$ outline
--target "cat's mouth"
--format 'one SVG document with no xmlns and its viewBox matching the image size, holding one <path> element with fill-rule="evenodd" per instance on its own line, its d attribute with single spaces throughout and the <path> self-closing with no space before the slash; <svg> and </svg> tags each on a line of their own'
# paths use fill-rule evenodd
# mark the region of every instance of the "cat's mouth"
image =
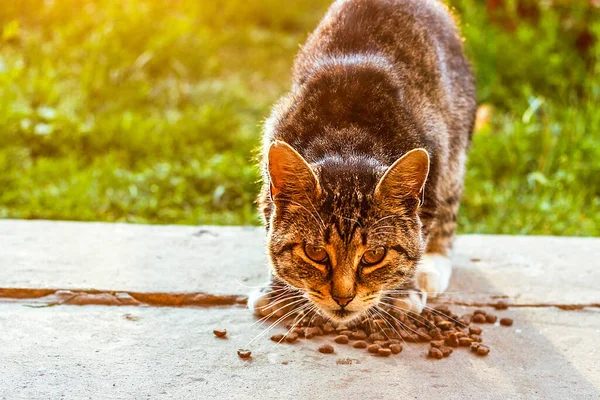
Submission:
<svg viewBox="0 0 600 400">
<path fill-rule="evenodd" d="M 337 322 L 348 322 L 358 317 L 360 313 L 357 311 L 351 311 L 344 309 L 338 309 L 334 310 L 324 310 L 322 311 L 332 319 Z"/>
</svg>

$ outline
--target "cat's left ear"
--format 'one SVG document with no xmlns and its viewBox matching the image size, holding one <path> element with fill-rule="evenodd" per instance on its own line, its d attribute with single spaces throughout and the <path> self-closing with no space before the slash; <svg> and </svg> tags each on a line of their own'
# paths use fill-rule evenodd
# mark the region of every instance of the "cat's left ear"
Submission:
<svg viewBox="0 0 600 400">
<path fill-rule="evenodd" d="M 376 197 L 390 198 L 400 200 L 410 198 L 417 199 L 422 206 L 424 195 L 424 186 L 428 176 L 430 163 L 429 155 L 426 149 L 418 148 L 410 151 L 400 158 L 389 167 L 380 180 L 376 188 L 375 193 Z"/>
</svg>

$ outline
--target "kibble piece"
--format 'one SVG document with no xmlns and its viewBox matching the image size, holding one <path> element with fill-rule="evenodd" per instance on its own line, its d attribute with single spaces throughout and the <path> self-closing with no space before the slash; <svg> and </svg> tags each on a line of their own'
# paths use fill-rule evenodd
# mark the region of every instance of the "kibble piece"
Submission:
<svg viewBox="0 0 600 400">
<path fill-rule="evenodd" d="M 318 349 L 319 352 L 326 354 L 330 354 L 334 352 L 334 350 L 333 346 L 327 344 L 320 346 Z"/>
<path fill-rule="evenodd" d="M 335 337 L 334 341 L 339 344 L 346 344 L 350 341 L 349 340 L 348 336 L 342 334 Z"/>
<path fill-rule="evenodd" d="M 246 349 L 238 349 L 237 353 L 240 358 L 246 359 L 251 357 L 251 351 Z"/>
<path fill-rule="evenodd" d="M 435 307 L 435 310 L 443 314 L 447 314 L 446 315 L 450 313 L 450 311 L 447 305 L 440 305 Z"/>
<path fill-rule="evenodd" d="M 510 318 L 501 318 L 500 321 L 500 325 L 505 326 L 512 326 L 513 324 L 513 320 Z"/>
<path fill-rule="evenodd" d="M 300 336 L 304 336 L 305 332 L 305 328 L 300 327 L 296 327 L 291 330 L 291 333 L 295 333 Z"/>
<path fill-rule="evenodd" d="M 341 335 L 344 335 L 348 337 L 349 337 L 355 332 L 350 330 L 349 330 L 345 330 L 338 333 Z"/>
<path fill-rule="evenodd" d="M 478 347 L 479 349 L 480 344 L 479 342 L 475 342 L 471 344 L 470 348 L 472 352 L 477 352 Z"/>
<path fill-rule="evenodd" d="M 466 347 L 470 346 L 473 341 L 473 339 L 466 337 L 461 337 L 459 340 L 459 345 L 465 347 Z"/>
<path fill-rule="evenodd" d="M 367 347 L 368 352 L 373 353 L 378 353 L 378 352 L 381 348 L 381 346 L 377 344 L 372 344 Z"/>
<path fill-rule="evenodd" d="M 447 330 L 451 328 L 452 327 L 452 323 L 449 321 L 441 321 L 441 322 L 437 324 L 437 327 L 443 330 Z"/>
<path fill-rule="evenodd" d="M 473 314 L 475 315 L 478 314 L 487 315 L 487 312 L 485 310 L 481 309 L 476 309 Z"/>
<path fill-rule="evenodd" d="M 338 332 L 341 332 L 349 329 L 348 328 L 346 325 L 341 324 L 337 326 L 336 326 L 335 330 Z"/>
<path fill-rule="evenodd" d="M 445 340 L 445 344 L 446 344 L 452 347 L 458 347 L 459 343 L 459 339 L 457 337 L 455 333 L 451 333 Z"/>
<path fill-rule="evenodd" d="M 360 340 L 353 343 L 353 347 L 356 348 L 367 348 L 368 345 L 366 341 L 362 340 Z"/>
<path fill-rule="evenodd" d="M 470 326 L 469 329 L 469 333 L 471 334 L 480 335 L 482 332 L 482 328 L 474 326 Z"/>
<path fill-rule="evenodd" d="M 430 342 L 430 346 L 433 347 L 439 348 L 439 347 L 444 345 L 444 341 L 442 340 L 435 340 Z"/>
<path fill-rule="evenodd" d="M 432 358 L 438 359 L 442 359 L 443 358 L 443 354 L 438 348 L 432 347 L 429 351 L 428 356 Z"/>
<path fill-rule="evenodd" d="M 441 330 L 437 328 L 435 328 L 430 332 L 430 336 L 431 336 L 433 340 L 442 340 L 444 337 Z"/>
<path fill-rule="evenodd" d="M 389 345 L 389 348 L 393 354 L 398 354 L 402 352 L 403 348 L 404 347 L 400 344 L 394 344 L 396 343 Z"/>
<path fill-rule="evenodd" d="M 306 339 L 310 339 L 315 336 L 318 336 L 323 335 L 323 331 L 320 328 L 316 327 L 309 327 L 311 328 L 306 328 L 305 333 L 305 337 Z"/>
<path fill-rule="evenodd" d="M 270 339 L 271 340 L 275 342 L 280 342 L 284 339 L 284 335 L 282 334 L 274 334 L 276 335 L 272 335 Z"/>
<path fill-rule="evenodd" d="M 492 314 L 488 314 L 487 316 L 486 314 L 486 322 L 489 323 L 495 323 L 497 320 L 497 316 Z"/>
<path fill-rule="evenodd" d="M 226 329 L 219 330 L 221 329 L 216 329 L 214 330 L 213 331 L 214 335 L 220 338 L 224 338 L 227 334 L 227 333 Z"/>
<path fill-rule="evenodd" d="M 504 310 L 508 308 L 508 303 L 504 301 L 501 300 L 494 304 L 494 308 L 498 310 Z"/>
<path fill-rule="evenodd" d="M 392 350 L 388 348 L 382 348 L 378 350 L 378 355 L 386 357 L 392 354 Z"/>
<path fill-rule="evenodd" d="M 453 351 L 454 350 L 450 347 L 446 346 L 441 346 L 439 349 L 442 353 L 444 357 L 448 357 Z"/>
<path fill-rule="evenodd" d="M 472 319 L 472 322 L 479 323 L 485 323 L 486 321 L 486 316 L 483 314 L 478 313 L 474 315 Z"/>
<path fill-rule="evenodd" d="M 385 338 L 382 334 L 378 333 L 374 333 L 369 336 L 369 340 L 372 342 L 374 342 L 378 340 L 385 340 Z"/>
<path fill-rule="evenodd" d="M 489 353 L 490 349 L 488 346 L 483 345 L 479 345 L 477 349 L 477 355 L 486 355 Z"/>
<path fill-rule="evenodd" d="M 351 338 L 354 340 L 364 340 L 368 337 L 364 330 L 359 330 L 352 333 Z"/>
<path fill-rule="evenodd" d="M 474 341 L 477 342 L 482 342 L 482 340 L 481 336 L 473 334 L 472 333 L 469 337 Z"/>
<path fill-rule="evenodd" d="M 285 337 L 286 342 L 290 343 L 294 343 L 298 338 L 298 335 L 295 333 L 289 333 L 291 334 L 287 334 Z"/>
<path fill-rule="evenodd" d="M 332 332 L 336 329 L 329 323 L 327 323 L 323 325 L 322 329 L 325 334 L 333 333 Z"/>
</svg>

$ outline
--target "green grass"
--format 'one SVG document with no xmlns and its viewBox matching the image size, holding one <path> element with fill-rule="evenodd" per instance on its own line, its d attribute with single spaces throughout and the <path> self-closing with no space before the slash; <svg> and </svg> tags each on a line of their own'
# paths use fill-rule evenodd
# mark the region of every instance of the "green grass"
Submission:
<svg viewBox="0 0 600 400">
<path fill-rule="evenodd" d="M 0 217 L 190 224 L 254 224 L 259 222 L 253 202 L 259 183 L 254 157 L 260 138 L 260 125 L 273 102 L 290 86 L 290 66 L 298 47 L 318 22 L 329 2 L 322 0 L 297 0 L 284 4 L 278 0 L 175 0 L 63 0 L 59 1 L 23 0 L 0 6 Z M 567 7 L 540 1 L 538 18 L 519 16 L 516 1 L 510 1 L 504 14 L 492 16 L 482 0 L 453 0 L 452 5 L 462 21 L 467 50 L 477 73 L 479 101 L 492 107 L 491 121 L 475 133 L 468 169 L 467 184 L 460 219 L 461 232 L 579 235 L 600 235 L 600 44 L 600 12 L 583 1 Z M 590 46 L 582 45 L 584 35 L 593 39 Z"/>
</svg>

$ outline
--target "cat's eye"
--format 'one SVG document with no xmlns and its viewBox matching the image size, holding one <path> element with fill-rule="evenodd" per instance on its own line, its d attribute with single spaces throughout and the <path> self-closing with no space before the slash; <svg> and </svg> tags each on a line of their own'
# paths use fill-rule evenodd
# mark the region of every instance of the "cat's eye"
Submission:
<svg viewBox="0 0 600 400">
<path fill-rule="evenodd" d="M 386 250 L 384 246 L 379 246 L 375 248 L 370 250 L 369 250 L 363 254 L 361 262 L 365 265 L 373 265 L 378 263 L 382 261 L 386 254 Z"/>
<path fill-rule="evenodd" d="M 325 263 L 328 259 L 328 255 L 326 251 L 323 247 L 319 246 L 310 245 L 306 244 L 304 249 L 307 256 L 309 258 L 313 261 L 317 263 Z"/>
</svg>

